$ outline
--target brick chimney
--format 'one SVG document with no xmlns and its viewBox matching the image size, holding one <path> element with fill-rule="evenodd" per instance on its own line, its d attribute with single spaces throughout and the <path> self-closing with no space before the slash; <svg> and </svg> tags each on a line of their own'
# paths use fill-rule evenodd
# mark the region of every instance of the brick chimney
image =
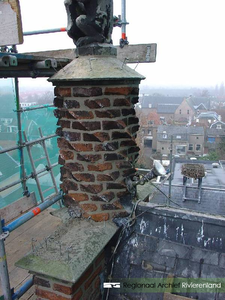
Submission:
<svg viewBox="0 0 225 300">
<path fill-rule="evenodd" d="M 93 46 L 80 51 L 79 57 L 75 59 L 50 79 L 55 87 L 55 96 L 54 103 L 56 107 L 55 115 L 58 119 L 58 146 L 60 150 L 59 161 L 61 165 L 61 187 L 64 193 L 64 202 L 66 206 L 78 205 L 83 217 L 90 217 L 97 222 L 111 219 L 114 217 L 127 215 L 124 209 L 120 203 L 119 199 L 128 193 L 125 183 L 125 177 L 135 174 L 134 164 L 138 156 L 139 149 L 135 141 L 136 135 L 139 128 L 138 119 L 135 115 L 134 105 L 138 102 L 139 82 L 145 78 L 116 58 L 116 47 L 102 45 L 97 47 Z"/>
</svg>

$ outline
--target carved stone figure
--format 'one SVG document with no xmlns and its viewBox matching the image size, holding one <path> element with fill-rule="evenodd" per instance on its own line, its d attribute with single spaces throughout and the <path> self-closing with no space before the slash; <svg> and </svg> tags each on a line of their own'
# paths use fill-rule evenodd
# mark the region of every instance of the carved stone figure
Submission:
<svg viewBox="0 0 225 300">
<path fill-rule="evenodd" d="M 68 34 L 73 40 L 76 46 L 79 47 L 90 44 L 95 42 L 102 43 L 111 43 L 111 37 L 113 25 L 113 0 L 64 0 L 68 17 L 68 23 L 67 30 Z"/>
</svg>

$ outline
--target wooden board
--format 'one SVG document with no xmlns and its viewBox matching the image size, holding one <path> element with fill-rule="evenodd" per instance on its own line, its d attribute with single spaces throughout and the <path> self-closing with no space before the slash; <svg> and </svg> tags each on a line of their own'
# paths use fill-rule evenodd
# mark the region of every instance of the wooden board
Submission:
<svg viewBox="0 0 225 300">
<path fill-rule="evenodd" d="M 23 38 L 22 25 L 20 9 L 19 0 L 1 0 L 0 3 L 0 26 L 1 30 L 0 39 L 0 46 L 6 46 L 22 44 L 23 42 Z"/>
<path fill-rule="evenodd" d="M 57 226 L 61 224 L 61 220 L 57 217 L 53 217 L 50 213 L 53 209 L 47 209 L 12 232 L 11 232 L 9 236 L 5 242 L 6 253 L 9 271 L 10 280 L 11 288 L 14 287 L 16 292 L 21 286 L 25 282 L 30 278 L 30 274 L 25 270 L 15 267 L 14 263 L 21 258 L 27 253 L 31 250 L 31 239 L 33 238 L 39 242 L 49 235 L 53 233 L 57 228 Z M 25 300 L 31 299 L 34 291 L 32 287 L 21 299 Z M 0 285 L 0 295 L 2 295 L 1 284 Z"/>
<path fill-rule="evenodd" d="M 117 56 L 119 60 L 123 61 L 126 59 L 130 59 L 125 62 L 128 63 L 152 63 L 156 62 L 157 48 L 157 44 L 154 43 L 150 44 L 127 45 L 123 48 L 118 47 L 117 45 Z M 58 50 L 39 52 L 35 52 L 29 53 L 29 54 L 33 55 L 57 58 L 64 58 L 75 59 L 75 54 L 74 49 L 68 49 L 64 50 Z"/>
<path fill-rule="evenodd" d="M 5 219 L 5 223 L 7 223 L 18 217 L 22 214 L 30 209 L 35 206 L 36 206 L 37 203 L 36 198 L 34 193 L 31 193 L 30 197 L 24 197 L 1 209 L 0 208 L 0 213 L 1 219 Z"/>
</svg>

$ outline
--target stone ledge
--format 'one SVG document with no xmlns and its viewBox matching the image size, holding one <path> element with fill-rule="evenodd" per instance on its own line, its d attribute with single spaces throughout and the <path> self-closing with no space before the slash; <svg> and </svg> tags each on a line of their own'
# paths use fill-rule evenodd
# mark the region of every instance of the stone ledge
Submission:
<svg viewBox="0 0 225 300">
<path fill-rule="evenodd" d="M 30 253 L 15 264 L 17 266 L 30 271 L 31 273 L 68 282 L 75 283 L 88 268 L 101 252 L 115 234 L 118 229 L 113 223 L 107 222 L 97 223 L 91 220 L 81 219 L 74 219 L 61 225 L 56 232 L 49 237 L 47 241 L 44 241 L 35 248 L 33 253 Z"/>
</svg>

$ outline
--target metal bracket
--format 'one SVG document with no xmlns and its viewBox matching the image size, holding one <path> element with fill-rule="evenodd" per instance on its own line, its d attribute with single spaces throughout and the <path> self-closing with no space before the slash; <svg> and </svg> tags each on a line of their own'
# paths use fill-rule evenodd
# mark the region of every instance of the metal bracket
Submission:
<svg viewBox="0 0 225 300">
<path fill-rule="evenodd" d="M 9 235 L 9 231 L 5 231 L 7 232 L 3 232 L 0 236 L 0 240 L 5 240 Z"/>
</svg>

